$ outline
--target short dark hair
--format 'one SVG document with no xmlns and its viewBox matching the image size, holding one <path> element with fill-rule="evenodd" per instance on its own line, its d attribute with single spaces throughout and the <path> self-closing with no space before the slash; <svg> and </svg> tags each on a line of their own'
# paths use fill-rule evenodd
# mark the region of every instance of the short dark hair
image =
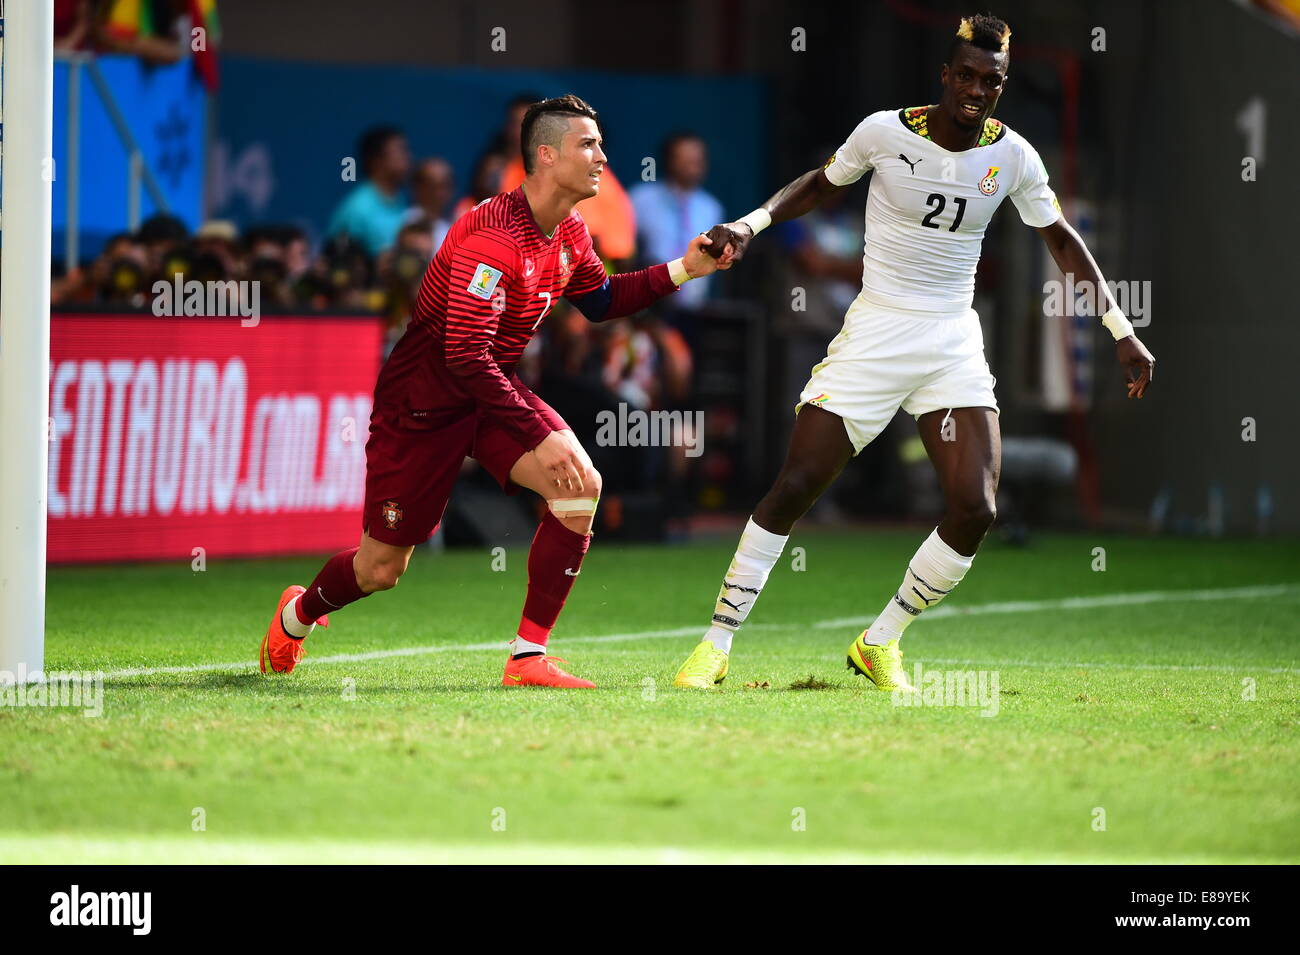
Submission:
<svg viewBox="0 0 1300 955">
<path fill-rule="evenodd" d="M 362 172 L 368 175 L 372 163 L 378 159 L 391 139 L 404 136 L 403 130 L 393 125 L 382 125 L 369 128 L 363 133 L 358 142 L 357 151 Z"/>
<path fill-rule="evenodd" d="M 959 49 L 966 44 L 993 52 L 1009 53 L 1010 29 L 1006 22 L 991 14 L 985 13 L 962 18 L 957 31 L 950 42 L 945 63 L 951 64 Z"/>
<path fill-rule="evenodd" d="M 148 244 L 166 241 L 183 241 L 189 237 L 189 230 L 183 221 L 173 215 L 159 212 L 144 221 L 140 226 L 137 233 L 137 238 L 141 243 Z"/>
<path fill-rule="evenodd" d="M 521 126 L 520 146 L 525 174 L 532 174 L 537 147 L 544 144 L 558 147 L 563 131 L 548 117 L 586 117 L 591 119 L 599 126 L 598 114 L 590 105 L 573 93 L 540 101 L 532 104 L 525 113 Z"/>
</svg>

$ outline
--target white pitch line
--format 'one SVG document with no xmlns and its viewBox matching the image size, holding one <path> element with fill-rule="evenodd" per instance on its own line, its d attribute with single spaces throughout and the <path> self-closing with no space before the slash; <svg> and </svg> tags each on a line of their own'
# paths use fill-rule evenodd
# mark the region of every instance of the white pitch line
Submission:
<svg viewBox="0 0 1300 955">
<path fill-rule="evenodd" d="M 1038 612 L 1047 610 L 1086 609 L 1196 600 L 1248 599 L 1300 595 L 1300 584 L 1279 584 L 1211 590 L 1153 591 L 1036 601 L 997 602 L 963 607 L 939 607 L 924 614 L 927 620 L 985 614 Z M 351 654 L 339 654 L 307 658 L 300 665 L 346 663 L 453 652 L 505 651 L 506 640 L 471 644 L 448 644 L 388 649 Z M 1205 665 L 1153 664 L 1019 662 L 1003 661 L 987 665 L 1016 666 L 1228 671 L 1293 672 L 1293 668 L 1234 667 Z M 237 672 L 254 669 L 255 661 L 125 669 L 105 672 L 106 680 L 142 676 L 212 672 Z M 565 644 L 599 644 L 698 635 L 702 627 L 686 627 L 563 638 Z M 874 616 L 829 619 L 806 624 L 747 624 L 747 630 L 828 629 L 870 624 Z M 975 661 L 948 661 L 938 662 L 971 664 Z"/>
<path fill-rule="evenodd" d="M 1013 601 L 961 606 L 944 606 L 925 612 L 924 619 L 931 620 L 970 615 L 1033 612 L 1048 610 L 1070 610 L 1137 605 L 1166 602 L 1176 602 L 1230 599 L 1259 599 L 1300 594 L 1300 584 L 1279 584 L 1210 590 L 1133 592 L 1125 594 L 1102 595 L 1037 601 Z M 820 621 L 810 625 L 813 629 L 821 629 L 869 625 L 875 618 L 858 616 Z"/>
</svg>

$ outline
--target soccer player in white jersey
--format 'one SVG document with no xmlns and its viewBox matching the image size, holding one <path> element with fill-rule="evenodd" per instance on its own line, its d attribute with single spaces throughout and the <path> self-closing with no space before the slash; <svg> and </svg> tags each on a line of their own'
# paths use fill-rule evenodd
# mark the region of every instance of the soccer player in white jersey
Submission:
<svg viewBox="0 0 1300 955">
<path fill-rule="evenodd" d="M 963 18 L 941 71 L 942 95 L 938 105 L 879 111 L 865 118 L 827 163 L 790 183 L 754 212 L 710 231 L 711 247 L 741 257 L 754 235 L 770 224 L 799 217 L 870 171 L 862 290 L 798 399 L 796 423 L 782 471 L 748 522 L 720 590 L 711 626 L 675 678 L 679 687 L 708 688 L 727 675 L 732 637 L 747 619 L 795 524 L 856 454 L 879 434 L 900 407 L 913 415 L 946 497 L 944 517 L 910 560 L 897 591 L 873 623 L 848 648 L 848 665 L 883 690 L 909 689 L 898 641 L 909 624 L 948 595 L 965 575 L 992 521 L 1000 466 L 1000 430 L 992 376 L 985 359 L 978 316 L 971 308 L 975 272 L 986 227 L 1001 201 L 1009 196 L 1024 223 L 1037 229 L 1062 272 L 1089 282 L 1109 308 L 1100 318 L 1115 338 L 1117 358 L 1127 370 L 1127 396 L 1141 398 L 1152 379 L 1154 360 L 1110 295 L 1098 268 L 1076 231 L 1063 218 L 1042 161 L 1028 141 L 991 116 L 1007 80 L 1010 30 L 1002 20 L 986 15 Z"/>
</svg>

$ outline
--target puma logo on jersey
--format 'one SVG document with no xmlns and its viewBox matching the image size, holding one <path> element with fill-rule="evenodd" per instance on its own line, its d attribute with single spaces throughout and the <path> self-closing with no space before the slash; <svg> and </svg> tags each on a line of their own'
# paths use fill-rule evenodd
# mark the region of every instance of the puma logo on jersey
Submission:
<svg viewBox="0 0 1300 955">
<path fill-rule="evenodd" d="M 720 598 L 720 602 L 730 607 L 737 612 L 741 612 L 743 606 L 750 601 L 743 601 L 739 604 L 733 603 L 724 597 Z"/>
<path fill-rule="evenodd" d="M 915 165 L 924 160 L 923 158 L 913 161 L 909 160 L 905 155 L 899 152 L 898 157 L 909 165 L 909 169 L 913 175 L 915 172 Z"/>
</svg>

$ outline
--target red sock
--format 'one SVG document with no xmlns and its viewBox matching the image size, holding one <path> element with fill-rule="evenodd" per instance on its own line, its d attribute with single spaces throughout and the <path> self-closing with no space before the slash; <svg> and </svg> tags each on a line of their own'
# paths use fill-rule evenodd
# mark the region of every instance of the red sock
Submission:
<svg viewBox="0 0 1300 955">
<path fill-rule="evenodd" d="M 548 510 L 539 525 L 530 549 L 528 564 L 528 588 L 518 635 L 532 642 L 545 645 L 577 576 L 591 540 L 591 534 L 580 534 L 568 528 Z"/>
<path fill-rule="evenodd" d="M 326 563 L 306 591 L 295 604 L 296 615 L 303 624 L 313 623 L 326 614 L 368 596 L 357 584 L 352 560 L 360 548 L 354 547 L 337 554 Z"/>
</svg>

